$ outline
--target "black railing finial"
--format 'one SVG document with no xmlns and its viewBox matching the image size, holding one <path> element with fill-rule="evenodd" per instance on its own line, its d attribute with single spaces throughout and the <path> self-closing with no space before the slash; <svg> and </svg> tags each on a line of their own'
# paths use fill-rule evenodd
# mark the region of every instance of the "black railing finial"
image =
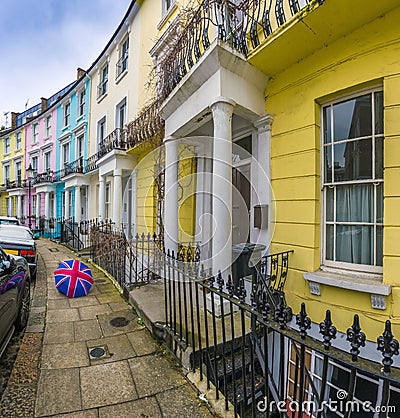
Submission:
<svg viewBox="0 0 400 418">
<path fill-rule="evenodd" d="M 347 341 L 349 341 L 351 346 L 350 352 L 352 356 L 352 361 L 358 361 L 358 356 L 360 352 L 360 347 L 364 347 L 366 338 L 365 333 L 361 332 L 361 328 L 359 322 L 359 316 L 355 313 L 353 325 L 347 330 Z"/>
<path fill-rule="evenodd" d="M 325 350 L 329 350 L 331 345 L 331 340 L 336 338 L 337 330 L 335 326 L 334 327 L 331 318 L 331 314 L 330 310 L 326 310 L 326 316 L 324 320 L 324 321 L 319 324 L 320 331 L 320 335 L 321 333 L 323 337 L 323 343 Z"/>
<path fill-rule="evenodd" d="M 377 340 L 377 345 L 378 343 L 377 349 L 382 352 L 383 356 L 382 365 L 383 363 L 383 373 L 388 374 L 390 373 L 391 367 L 393 361 L 392 357 L 399 354 L 399 342 L 394 337 L 391 330 L 391 323 L 388 319 L 385 324 L 385 329 L 383 333 Z"/>
<path fill-rule="evenodd" d="M 299 327 L 300 337 L 303 339 L 305 339 L 307 335 L 307 330 L 311 329 L 311 320 L 307 315 L 306 311 L 305 302 L 301 303 L 301 308 L 300 313 L 296 315 L 296 323 Z"/>
</svg>

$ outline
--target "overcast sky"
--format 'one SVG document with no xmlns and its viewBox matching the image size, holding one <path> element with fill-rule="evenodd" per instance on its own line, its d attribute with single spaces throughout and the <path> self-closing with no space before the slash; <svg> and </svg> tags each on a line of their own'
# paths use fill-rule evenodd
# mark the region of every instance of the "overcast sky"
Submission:
<svg viewBox="0 0 400 418">
<path fill-rule="evenodd" d="M 5 124 L 4 112 L 10 111 L 23 112 L 28 101 L 28 108 L 40 102 L 41 97 L 48 98 L 75 79 L 77 67 L 87 69 L 97 57 L 104 47 L 122 19 L 130 4 L 129 0 L 0 0 L 0 126 Z M 10 126 L 11 119 L 9 113 L 8 126 Z"/>
</svg>

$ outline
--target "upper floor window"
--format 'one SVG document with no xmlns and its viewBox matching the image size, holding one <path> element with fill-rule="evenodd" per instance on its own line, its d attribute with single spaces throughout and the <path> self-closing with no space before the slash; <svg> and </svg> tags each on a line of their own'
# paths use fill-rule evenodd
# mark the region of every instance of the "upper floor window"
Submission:
<svg viewBox="0 0 400 418">
<path fill-rule="evenodd" d="M 34 172 L 35 176 L 38 172 L 38 156 L 33 156 L 31 159 L 32 168 Z"/>
<path fill-rule="evenodd" d="M 33 138 L 32 143 L 35 144 L 38 142 L 38 123 L 34 123 L 36 124 L 33 124 Z"/>
<path fill-rule="evenodd" d="M 175 2 L 175 0 L 162 0 L 162 16 L 163 16 L 169 11 L 171 7 Z"/>
<path fill-rule="evenodd" d="M 5 182 L 6 184 L 10 182 L 10 165 L 8 164 L 6 165 L 4 165 L 4 176 Z"/>
<path fill-rule="evenodd" d="M 123 72 L 127 70 L 128 66 L 128 61 L 129 41 L 129 37 L 127 36 L 123 41 L 120 46 L 120 50 L 119 59 L 116 65 L 116 78 L 118 78 Z"/>
<path fill-rule="evenodd" d="M 21 150 L 22 142 L 22 133 L 20 132 L 19 131 L 16 135 L 16 151 Z"/>
<path fill-rule="evenodd" d="M 98 86 L 98 93 L 97 97 L 99 98 L 106 94 L 108 87 L 108 64 L 106 64 L 102 69 L 100 73 L 100 82 Z"/>
<path fill-rule="evenodd" d="M 7 136 L 4 140 L 4 154 L 9 154 L 10 152 L 10 138 L 8 137 Z"/>
<path fill-rule="evenodd" d="M 84 151 L 84 136 L 83 134 L 79 136 L 76 141 L 76 155 L 77 159 L 83 157 Z"/>
<path fill-rule="evenodd" d="M 70 160 L 70 144 L 71 143 L 67 142 L 63 144 L 62 145 L 62 163 L 64 166 L 68 164 L 69 164 Z"/>
<path fill-rule="evenodd" d="M 85 103 L 86 90 L 84 88 L 79 94 L 78 111 L 78 115 L 79 117 L 84 115 Z"/>
<path fill-rule="evenodd" d="M 64 128 L 65 127 L 69 126 L 70 122 L 70 104 L 69 102 L 64 105 L 63 123 Z"/>
<path fill-rule="evenodd" d="M 98 144 L 101 144 L 104 139 L 106 135 L 106 117 L 103 117 L 98 123 L 97 132 Z"/>
<path fill-rule="evenodd" d="M 46 138 L 49 138 L 51 135 L 51 127 L 52 119 L 51 115 L 50 115 L 46 117 L 46 122 L 45 120 L 46 126 Z"/>
<path fill-rule="evenodd" d="M 323 265 L 374 272 L 380 272 L 383 261 L 383 144 L 384 140 L 383 111 L 383 91 L 372 91 L 346 100 L 334 102 L 322 108 L 323 144 L 323 177 L 324 227 Z"/>
<path fill-rule="evenodd" d="M 120 128 L 123 129 L 126 123 L 126 99 L 125 99 L 119 103 L 116 108 L 116 128 Z"/>
<path fill-rule="evenodd" d="M 22 162 L 20 161 L 16 161 L 15 164 L 15 178 L 19 184 L 20 181 L 21 183 L 22 177 Z"/>
<path fill-rule="evenodd" d="M 48 151 L 44 153 L 43 158 L 43 167 L 45 172 L 49 171 L 50 169 L 51 151 Z"/>
</svg>

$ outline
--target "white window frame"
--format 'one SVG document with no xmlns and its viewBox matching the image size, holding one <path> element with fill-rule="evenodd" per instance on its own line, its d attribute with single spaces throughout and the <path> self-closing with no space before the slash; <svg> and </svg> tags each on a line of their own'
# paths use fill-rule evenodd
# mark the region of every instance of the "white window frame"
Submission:
<svg viewBox="0 0 400 418">
<path fill-rule="evenodd" d="M 75 144 L 76 142 L 76 148 L 75 153 L 76 159 L 79 159 L 81 156 L 83 159 L 84 155 L 84 133 L 82 133 L 77 136 L 76 137 Z"/>
<path fill-rule="evenodd" d="M 174 5 L 175 4 L 175 0 L 162 0 L 162 17 L 164 17 L 170 10 Z"/>
<path fill-rule="evenodd" d="M 61 157 L 62 167 L 64 167 L 71 162 L 70 159 L 70 151 L 71 153 L 70 146 L 70 140 L 69 140 L 61 143 Z M 67 150 L 69 152 L 66 152 L 66 148 Z"/>
<path fill-rule="evenodd" d="M 127 34 L 122 40 L 119 45 L 119 58 L 116 64 L 116 79 L 118 79 L 123 74 L 128 71 L 128 67 L 129 47 L 129 34 Z"/>
<path fill-rule="evenodd" d="M 5 183 L 10 182 L 10 163 L 8 163 L 3 165 L 4 181 Z"/>
<path fill-rule="evenodd" d="M 14 176 L 16 181 L 22 181 L 22 160 L 20 159 L 15 161 L 14 162 Z M 20 176 L 18 176 L 18 171 L 20 172 Z"/>
<path fill-rule="evenodd" d="M 34 171 L 35 176 L 38 172 L 38 164 L 39 160 L 38 159 L 38 155 L 36 154 L 31 156 L 31 164 Z"/>
<path fill-rule="evenodd" d="M 123 129 L 127 121 L 127 101 L 126 97 L 118 103 L 115 110 L 115 128 L 118 128 Z M 124 115 L 122 123 L 121 122 L 121 111 L 122 107 L 124 110 Z"/>
<path fill-rule="evenodd" d="M 4 155 L 6 155 L 10 154 L 10 137 L 5 137 L 4 140 Z"/>
<path fill-rule="evenodd" d="M 108 90 L 109 70 L 109 64 L 107 61 L 101 68 L 99 74 L 99 82 L 97 94 L 97 98 L 98 100 L 104 97 L 106 94 Z"/>
<path fill-rule="evenodd" d="M 107 182 L 105 186 L 105 217 L 106 219 L 110 219 L 111 217 L 111 183 L 109 182 Z"/>
<path fill-rule="evenodd" d="M 32 144 L 37 144 L 38 142 L 38 129 L 39 125 L 38 123 L 34 123 L 32 126 Z"/>
<path fill-rule="evenodd" d="M 78 101 L 78 118 L 82 117 L 84 116 L 86 97 L 86 89 L 84 88 L 79 92 Z"/>
<path fill-rule="evenodd" d="M 20 151 L 22 146 L 22 132 L 17 132 L 16 135 L 16 151 Z"/>
<path fill-rule="evenodd" d="M 68 102 L 64 104 L 63 111 L 63 128 L 65 128 L 69 126 L 70 124 L 70 103 L 68 100 Z"/>
<path fill-rule="evenodd" d="M 378 183 L 383 185 L 383 179 L 375 179 L 375 164 L 372 164 L 373 175 L 371 180 L 356 180 L 341 182 L 324 182 L 325 177 L 324 158 L 324 120 L 323 116 L 324 108 L 371 93 L 383 92 L 383 86 L 378 86 L 374 88 L 362 89 L 352 94 L 341 96 L 333 100 L 327 102 L 321 103 L 320 110 L 321 132 L 320 138 L 321 144 L 321 232 L 321 269 L 326 270 L 336 270 L 356 273 L 367 274 L 372 277 L 381 279 L 383 268 L 382 266 L 351 263 L 326 259 L 326 214 L 327 204 L 326 191 L 329 185 L 349 184 L 361 184 L 365 183 L 374 184 Z M 385 138 L 385 134 L 375 134 L 375 130 L 371 133 L 372 149 L 371 161 L 375 161 L 375 139 L 380 137 Z M 330 143 L 335 143 L 333 137 L 333 113 L 331 110 L 330 115 L 330 120 L 332 138 Z M 377 224 L 376 220 L 376 206 L 374 208 L 374 219 L 373 224 L 375 233 Z M 375 112 L 374 106 L 372 106 L 372 126 L 375 126 L 374 116 Z M 334 204 L 334 219 L 336 219 L 336 208 Z M 357 140 L 357 138 L 351 138 L 348 142 Z M 376 232 L 374 238 L 374 245 L 376 245 Z M 375 247 L 374 257 L 376 260 L 376 249 Z M 374 105 L 374 97 L 370 100 Z M 359 224 L 366 224 L 370 225 L 370 223 L 364 222 Z M 374 198 L 374 205 L 376 205 L 376 198 Z M 384 222 L 378 225 L 383 227 Z M 335 251 L 335 241 L 333 245 Z M 352 225 L 357 222 L 351 222 Z"/>
<path fill-rule="evenodd" d="M 51 136 L 51 129 L 52 115 L 50 115 L 46 117 L 45 122 L 46 138 L 50 138 Z"/>
<path fill-rule="evenodd" d="M 103 116 L 97 123 L 97 150 L 99 150 L 99 144 L 106 138 L 107 126 L 107 121 L 106 116 Z M 102 125 L 104 127 L 103 131 L 103 135 L 101 135 L 102 129 L 101 130 Z"/>
<path fill-rule="evenodd" d="M 43 152 L 43 171 L 46 172 L 46 171 L 51 169 L 51 150 L 47 150 Z M 47 155 L 48 157 L 48 165 L 47 167 L 46 161 Z"/>
</svg>

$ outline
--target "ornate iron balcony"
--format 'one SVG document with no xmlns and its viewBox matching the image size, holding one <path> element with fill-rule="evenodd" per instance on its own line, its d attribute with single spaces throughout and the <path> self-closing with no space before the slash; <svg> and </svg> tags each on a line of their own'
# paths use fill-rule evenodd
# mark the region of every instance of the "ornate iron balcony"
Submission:
<svg viewBox="0 0 400 418">
<path fill-rule="evenodd" d="M 126 130 L 121 128 L 117 128 L 101 141 L 99 142 L 97 155 L 99 159 L 114 149 L 125 150 L 127 149 L 126 134 Z"/>
</svg>

